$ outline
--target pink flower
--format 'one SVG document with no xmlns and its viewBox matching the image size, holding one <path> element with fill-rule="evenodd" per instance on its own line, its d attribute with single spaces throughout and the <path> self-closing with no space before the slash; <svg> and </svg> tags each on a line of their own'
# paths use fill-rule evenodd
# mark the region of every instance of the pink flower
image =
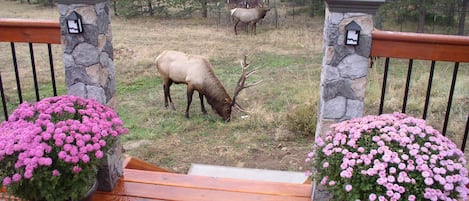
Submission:
<svg viewBox="0 0 469 201">
<path fill-rule="evenodd" d="M 74 166 L 72 170 L 73 170 L 73 172 L 77 173 L 81 172 L 82 168 L 78 166 Z"/>
<path fill-rule="evenodd" d="M 5 177 L 3 180 L 2 184 L 5 186 L 7 186 L 11 184 L 11 178 L 9 177 Z"/>
<path fill-rule="evenodd" d="M 375 201 L 377 199 L 377 195 L 373 193 L 372 192 L 369 196 L 369 200 L 371 201 Z"/>
<path fill-rule="evenodd" d="M 434 183 L 433 179 L 428 177 L 429 178 L 425 178 L 424 180 L 425 184 L 429 186 L 433 184 Z"/>
<path fill-rule="evenodd" d="M 100 157 L 101 159 L 104 155 L 102 151 L 96 151 L 95 154 L 96 158 L 100 159 Z"/>
<path fill-rule="evenodd" d="M 52 175 L 55 176 L 60 176 L 60 172 L 56 169 L 55 168 L 52 172 Z"/>
<path fill-rule="evenodd" d="M 352 185 L 348 184 L 345 186 L 345 190 L 348 192 L 350 192 L 352 189 Z"/>
<path fill-rule="evenodd" d="M 29 179 L 31 179 L 33 175 L 33 174 L 32 170 L 26 170 L 24 174 L 24 178 Z"/>
<path fill-rule="evenodd" d="M 329 166 L 329 162 L 324 162 L 323 167 L 324 168 L 330 167 Z"/>
<path fill-rule="evenodd" d="M 82 156 L 81 159 L 84 163 L 88 163 L 90 160 L 89 156 L 85 154 L 85 155 Z"/>
<path fill-rule="evenodd" d="M 22 177 L 19 173 L 15 173 L 12 177 L 12 179 L 15 183 L 16 182 L 20 181 Z"/>
<path fill-rule="evenodd" d="M 323 177 L 320 183 L 322 184 L 320 185 L 326 185 L 327 184 L 328 176 L 324 176 L 326 177 Z"/>
</svg>

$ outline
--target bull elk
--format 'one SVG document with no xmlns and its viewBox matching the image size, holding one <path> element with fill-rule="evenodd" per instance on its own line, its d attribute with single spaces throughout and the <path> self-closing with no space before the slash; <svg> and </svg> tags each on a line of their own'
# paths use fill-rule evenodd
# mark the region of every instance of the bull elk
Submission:
<svg viewBox="0 0 469 201">
<path fill-rule="evenodd" d="M 246 63 L 246 56 L 242 64 L 242 73 L 235 88 L 233 98 L 231 98 L 215 74 L 212 66 L 206 58 L 200 56 L 187 54 L 177 51 L 164 51 L 155 60 L 157 70 L 163 80 L 164 98 L 164 104 L 167 109 L 168 107 L 168 100 L 173 110 L 175 109 L 170 93 L 170 86 L 174 83 L 178 84 L 183 83 L 187 85 L 187 104 L 185 116 L 189 119 L 189 110 L 192 100 L 194 90 L 198 92 L 201 103 L 201 110 L 205 115 L 207 112 L 204 105 L 203 97 L 205 96 L 208 102 L 216 112 L 219 115 L 227 122 L 231 120 L 231 113 L 233 107 L 241 111 L 245 111 L 236 103 L 236 98 L 242 90 L 259 84 L 261 81 L 245 86 L 245 82 L 247 78 L 257 71 L 255 69 L 248 72 L 247 71 L 249 64 Z"/>
<path fill-rule="evenodd" d="M 251 33 L 256 34 L 256 25 L 259 21 L 265 17 L 270 8 L 257 7 L 255 8 L 235 8 L 231 9 L 231 15 L 235 21 L 234 28 L 235 35 L 237 35 L 237 30 L 236 28 L 239 22 L 242 22 L 247 24 L 249 30 L 250 25 L 251 27 Z"/>
</svg>

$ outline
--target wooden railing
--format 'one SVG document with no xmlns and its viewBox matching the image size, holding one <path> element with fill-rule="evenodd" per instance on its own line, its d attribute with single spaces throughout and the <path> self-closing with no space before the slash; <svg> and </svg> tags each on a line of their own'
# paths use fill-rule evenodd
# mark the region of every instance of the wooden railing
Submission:
<svg viewBox="0 0 469 201">
<path fill-rule="evenodd" d="M 36 63 L 34 49 L 34 44 L 38 44 L 42 43 L 47 45 L 47 51 L 49 62 L 50 76 L 50 80 L 52 87 L 52 95 L 57 96 L 57 90 L 55 76 L 54 65 L 51 44 L 61 44 L 61 40 L 60 25 L 58 21 L 54 20 L 42 20 L 20 19 L 14 19 L 0 18 L 0 42 L 10 42 L 12 62 L 12 68 L 5 68 L 14 70 L 14 75 L 16 83 L 16 89 L 18 98 L 16 103 L 7 102 L 7 100 L 3 86 L 2 73 L 6 72 L 0 72 L 0 96 L 2 104 L 4 119 L 8 118 L 8 105 L 16 105 L 23 102 L 23 95 L 20 72 L 20 66 L 18 65 L 17 56 L 16 43 L 28 43 L 34 87 L 36 101 L 40 100 L 40 92 L 39 87 L 40 80 L 38 80 Z M 11 95 L 7 97 L 12 97 Z"/>
<path fill-rule="evenodd" d="M 57 20 L 42 20 L 20 19 L 0 18 L 0 42 L 17 42 L 38 43 L 57 44 L 61 44 L 61 40 L 60 25 Z"/>
<path fill-rule="evenodd" d="M 372 32 L 372 45 L 371 56 L 376 57 L 385 57 L 396 58 L 413 59 L 437 61 L 462 62 L 469 62 L 469 37 L 465 36 L 442 35 L 430 34 L 414 33 L 394 32 L 376 30 Z"/>
<path fill-rule="evenodd" d="M 379 114 L 384 113 L 384 105 L 387 86 L 390 79 L 388 79 L 388 73 L 390 69 L 390 59 L 407 60 L 407 73 L 403 98 L 401 112 L 406 113 L 409 94 L 411 90 L 411 80 L 414 63 L 414 60 L 427 60 L 431 62 L 428 74 L 427 88 L 422 114 L 422 118 L 426 119 L 429 112 L 430 99 L 432 96 L 432 89 L 435 70 L 437 63 L 450 62 L 454 63 L 452 72 L 451 82 L 448 94 L 446 108 L 444 112 L 444 120 L 442 128 L 440 131 L 443 135 L 446 135 L 448 127 L 458 73 L 460 70 L 460 66 L 465 67 L 469 67 L 466 63 L 469 63 L 469 37 L 463 36 L 440 35 L 432 34 L 409 33 L 374 30 L 372 34 L 371 58 L 381 57 L 385 58 L 384 67 L 384 73 L 381 88 L 381 97 L 379 105 Z M 460 147 L 464 152 L 468 135 L 469 123 L 469 113 L 468 108 L 463 105 L 462 110 L 462 115 L 467 115 L 467 119 L 465 125 L 465 129 L 456 134 L 461 136 Z M 467 89 L 469 83 L 461 84 Z M 463 69 L 463 73 L 469 70 Z"/>
</svg>

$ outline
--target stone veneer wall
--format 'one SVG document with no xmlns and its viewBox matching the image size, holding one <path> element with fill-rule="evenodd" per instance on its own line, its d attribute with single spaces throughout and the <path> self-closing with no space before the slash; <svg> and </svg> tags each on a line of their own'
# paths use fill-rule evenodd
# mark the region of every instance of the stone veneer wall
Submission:
<svg viewBox="0 0 469 201">
<path fill-rule="evenodd" d="M 113 59 L 112 35 L 110 21 L 110 9 L 109 1 L 95 1 L 91 4 L 87 4 L 87 1 L 70 1 L 58 1 L 58 8 L 60 15 L 60 20 L 62 35 L 63 58 L 66 77 L 66 83 L 68 90 L 68 94 L 75 95 L 87 98 L 92 98 L 115 109 L 117 104 L 114 98 L 116 93 L 115 70 Z M 79 34 L 68 34 L 65 18 L 71 11 L 75 11 L 82 16 L 84 33 Z"/>
</svg>

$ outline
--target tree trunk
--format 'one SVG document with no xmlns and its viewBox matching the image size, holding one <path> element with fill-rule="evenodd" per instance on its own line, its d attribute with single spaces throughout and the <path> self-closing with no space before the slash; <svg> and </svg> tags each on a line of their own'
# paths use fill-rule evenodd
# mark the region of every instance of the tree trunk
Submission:
<svg viewBox="0 0 469 201">
<path fill-rule="evenodd" d="M 147 5 L 149 10 L 148 11 L 150 16 L 153 16 L 154 12 L 152 4 L 152 0 L 147 0 Z"/>
<path fill-rule="evenodd" d="M 112 7 L 114 11 L 114 15 L 117 16 L 118 16 L 117 7 L 117 0 L 113 0 L 112 3 Z"/>
<path fill-rule="evenodd" d="M 460 13 L 459 19 L 458 34 L 459 35 L 464 35 L 465 25 L 465 21 L 467 9 L 469 4 L 469 0 L 463 0 L 463 4 L 462 9 Z"/>
<path fill-rule="evenodd" d="M 421 0 L 420 0 L 417 7 L 419 15 L 418 27 L 417 28 L 417 33 L 424 33 L 425 29 L 424 31 L 425 22 L 426 10 L 424 4 L 425 3 Z"/>
<path fill-rule="evenodd" d="M 451 26 L 455 24 L 455 16 L 456 6 L 456 2 L 454 1 L 450 1 L 448 11 L 446 14 L 448 26 L 449 25 Z"/>
<path fill-rule="evenodd" d="M 201 7 L 202 16 L 203 18 L 207 18 L 208 14 L 207 4 L 207 0 L 201 0 L 201 5 L 202 9 Z"/>
<path fill-rule="evenodd" d="M 316 1 L 312 0 L 311 0 L 310 4 L 311 3 L 309 15 L 310 17 L 314 17 L 315 15 L 314 6 L 314 2 Z"/>
</svg>

